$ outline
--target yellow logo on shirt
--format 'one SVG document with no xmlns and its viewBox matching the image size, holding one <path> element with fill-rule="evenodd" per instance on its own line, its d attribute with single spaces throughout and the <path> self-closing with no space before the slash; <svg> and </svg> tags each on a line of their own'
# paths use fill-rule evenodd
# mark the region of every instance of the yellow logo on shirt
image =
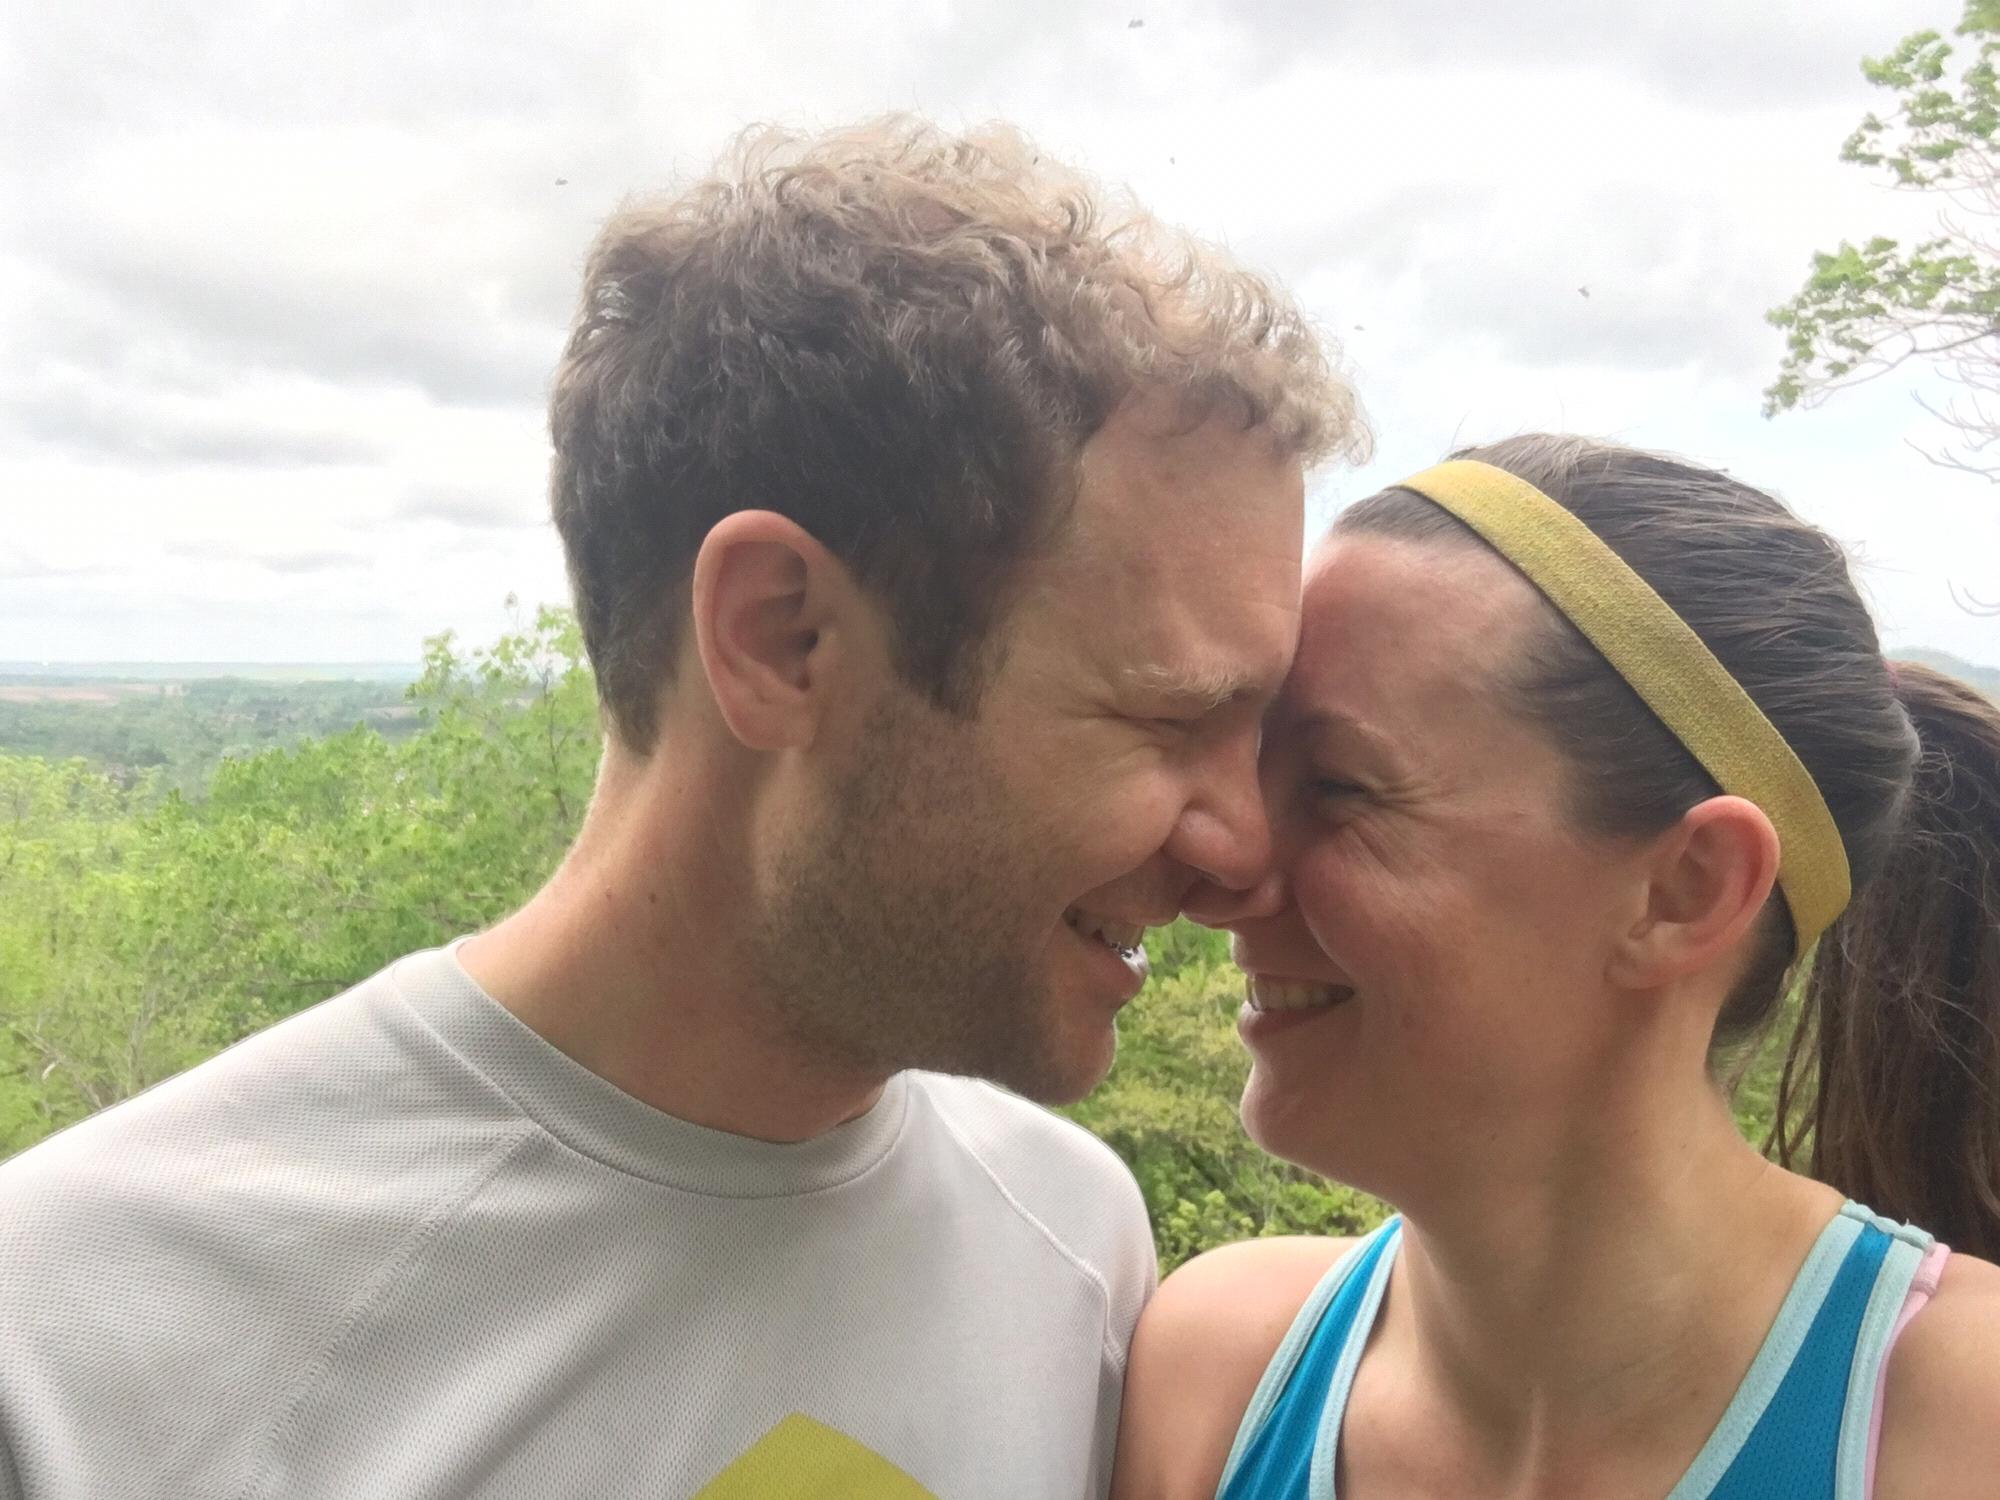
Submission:
<svg viewBox="0 0 2000 1500">
<path fill-rule="evenodd" d="M 797 1413 L 786 1417 L 692 1497 L 696 1500 L 937 1500 L 901 1470 L 845 1434 Z"/>
</svg>

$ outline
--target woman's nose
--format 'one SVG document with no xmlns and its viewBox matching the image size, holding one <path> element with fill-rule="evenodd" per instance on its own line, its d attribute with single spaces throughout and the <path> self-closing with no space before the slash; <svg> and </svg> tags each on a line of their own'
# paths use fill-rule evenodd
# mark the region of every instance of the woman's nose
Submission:
<svg viewBox="0 0 2000 1500">
<path fill-rule="evenodd" d="M 1199 924 L 1214 928 L 1227 928 L 1269 917 L 1281 910 L 1285 899 L 1283 874 L 1275 867 L 1267 864 L 1249 884 L 1240 887 L 1220 882 L 1211 877 L 1199 878 L 1183 899 L 1183 913 Z"/>
</svg>

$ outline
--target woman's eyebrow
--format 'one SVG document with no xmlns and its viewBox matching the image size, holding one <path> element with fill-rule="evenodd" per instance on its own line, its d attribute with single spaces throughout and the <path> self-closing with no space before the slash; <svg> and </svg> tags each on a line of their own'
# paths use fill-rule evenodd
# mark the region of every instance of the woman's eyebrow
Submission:
<svg viewBox="0 0 2000 1500">
<path fill-rule="evenodd" d="M 1387 734 L 1366 720 L 1337 709 L 1320 708 L 1307 710 L 1292 717 L 1290 727 L 1304 733 L 1348 740 L 1378 753 L 1393 754 L 1394 744 Z"/>
</svg>

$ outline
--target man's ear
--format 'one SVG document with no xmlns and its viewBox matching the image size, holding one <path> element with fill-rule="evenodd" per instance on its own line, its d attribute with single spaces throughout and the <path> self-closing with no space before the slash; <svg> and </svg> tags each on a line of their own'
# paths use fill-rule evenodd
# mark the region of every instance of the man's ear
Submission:
<svg viewBox="0 0 2000 1500">
<path fill-rule="evenodd" d="M 1736 796 L 1716 796 L 1699 804 L 1656 840 L 1648 868 L 1643 910 L 1613 951 L 1612 977 L 1633 988 L 1652 988 L 1697 973 L 1721 960 L 1744 938 L 1764 909 L 1776 881 L 1780 856 L 1780 841 L 1768 817 L 1755 804 Z"/>
<path fill-rule="evenodd" d="M 709 531 L 696 556 L 691 583 L 692 622 L 701 664 L 722 717 L 740 741 L 757 751 L 795 748 L 812 742 L 825 708 L 828 670 L 850 645 L 860 594 L 847 568 L 796 522 L 769 511 L 740 511 L 726 516 Z"/>
</svg>

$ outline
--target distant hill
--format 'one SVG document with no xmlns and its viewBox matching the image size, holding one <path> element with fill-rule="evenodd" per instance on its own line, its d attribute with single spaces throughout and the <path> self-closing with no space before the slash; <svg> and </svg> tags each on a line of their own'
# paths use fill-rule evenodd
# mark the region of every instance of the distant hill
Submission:
<svg viewBox="0 0 2000 1500">
<path fill-rule="evenodd" d="M 1912 648 L 1895 652 L 1895 658 L 1924 664 L 1954 676 L 1982 691 L 1990 697 L 2000 700 L 2000 668 L 1977 665 L 1945 652 L 1922 648 Z"/>
<path fill-rule="evenodd" d="M 318 663 L 246 662 L 48 662 L 0 660 L 0 682 L 54 681 L 76 683 L 106 680 L 129 682 L 189 682 L 228 678 L 260 682 L 385 682 L 409 684 L 422 675 L 421 663 L 389 662 Z"/>
<path fill-rule="evenodd" d="M 404 667 L 249 665 L 128 663 L 0 664 L 0 754 L 36 756 L 52 760 L 80 757 L 127 784 L 150 772 L 165 788 L 198 795 L 221 760 L 326 736 L 364 723 L 393 738 L 416 730 L 418 719 L 405 694 L 419 672 Z"/>
</svg>

